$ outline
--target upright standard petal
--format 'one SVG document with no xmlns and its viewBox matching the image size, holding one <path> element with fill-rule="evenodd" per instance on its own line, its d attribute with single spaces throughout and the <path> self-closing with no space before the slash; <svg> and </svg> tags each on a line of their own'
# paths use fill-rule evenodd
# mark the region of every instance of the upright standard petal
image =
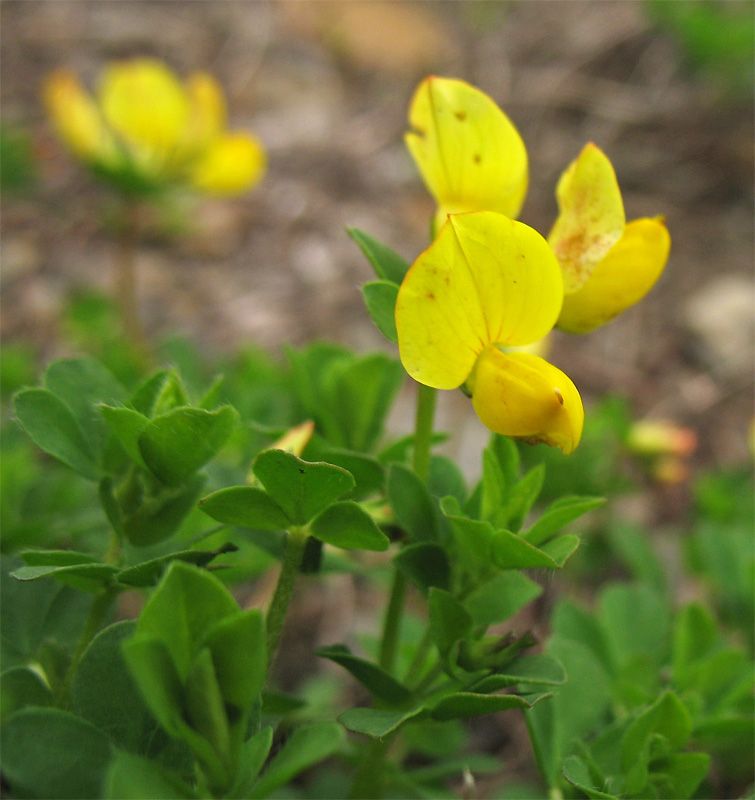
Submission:
<svg viewBox="0 0 755 800">
<path fill-rule="evenodd" d="M 189 103 L 185 90 L 173 72 L 161 62 L 147 57 L 130 61 L 112 63 L 104 72 L 100 88 L 100 101 L 107 122 L 127 143 L 141 149 L 145 160 L 151 155 L 167 157 L 174 154 L 175 149 L 183 140 L 189 118 Z"/>
<path fill-rule="evenodd" d="M 528 162 L 525 146 L 517 130 L 501 109 L 484 93 L 461 80 L 430 77 L 420 84 L 411 103 L 409 115 L 410 131 L 405 134 L 405 141 L 429 190 L 439 205 L 436 226 L 439 230 L 449 213 L 486 210 L 499 212 L 513 218 L 518 215 L 526 193 L 528 178 Z"/>
<path fill-rule="evenodd" d="M 571 453 L 579 443 L 584 421 L 584 410 L 581 398 L 572 381 L 562 372 L 541 358 L 527 353 L 503 353 L 494 346 L 489 346 L 480 354 L 466 387 L 472 392 L 473 405 L 482 423 L 494 432 L 533 443 L 541 442 L 560 448 L 565 455 Z"/>
<path fill-rule="evenodd" d="M 606 323 L 640 300 L 653 286 L 662 272 L 667 261 L 670 248 L 670 236 L 662 218 L 641 218 L 627 224 L 622 236 L 595 269 L 590 279 L 574 293 L 565 295 L 562 309 L 557 324 L 560 329 L 572 333 L 586 333 Z"/>
<path fill-rule="evenodd" d="M 556 192 L 560 212 L 548 239 L 564 272 L 564 285 L 566 294 L 574 292 L 586 283 L 597 266 L 622 235 L 625 223 L 624 207 L 614 170 L 609 160 L 597 146 L 589 142 L 583 149 L 579 156 L 567 169 L 560 178 Z"/>
<path fill-rule="evenodd" d="M 212 141 L 208 147 L 192 166 L 190 179 L 195 187 L 210 194 L 225 195 L 239 194 L 251 188 L 258 183 L 264 172 L 266 164 L 265 151 L 258 139 L 247 133 L 230 133 Z"/>
<path fill-rule="evenodd" d="M 434 242 L 412 265 L 400 288 L 396 305 L 396 320 L 401 360 L 409 375 L 425 385 L 443 389 L 456 388 L 467 379 L 479 354 L 490 344 L 524 345 L 542 339 L 553 327 L 560 311 L 563 295 L 562 278 L 558 264 L 544 239 L 534 230 L 501 214 L 484 211 L 450 216 Z"/>
<path fill-rule="evenodd" d="M 44 83 L 43 94 L 44 103 L 59 136 L 75 155 L 85 161 L 92 163 L 109 164 L 116 157 L 116 150 L 112 135 L 104 124 L 101 112 L 89 94 L 84 90 L 75 74 L 67 69 L 60 69 L 51 74 Z"/>
</svg>

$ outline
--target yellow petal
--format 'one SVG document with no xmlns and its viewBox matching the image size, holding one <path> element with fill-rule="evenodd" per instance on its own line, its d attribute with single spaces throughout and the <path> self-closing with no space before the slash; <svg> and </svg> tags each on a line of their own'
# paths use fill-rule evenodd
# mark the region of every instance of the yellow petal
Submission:
<svg viewBox="0 0 755 800">
<path fill-rule="evenodd" d="M 164 64 L 154 59 L 142 58 L 126 62 L 117 62 L 109 65 L 103 74 L 100 90 L 100 101 L 107 123 L 129 144 L 141 148 L 144 158 L 173 155 L 176 148 L 185 135 L 189 116 L 189 104 L 185 90 L 172 71 Z"/>
<path fill-rule="evenodd" d="M 248 133 L 230 133 L 213 141 L 192 168 L 191 181 L 195 187 L 210 194 L 231 195 L 246 191 L 258 183 L 264 172 L 266 164 L 266 157 L 264 149 L 259 141 Z"/>
<path fill-rule="evenodd" d="M 537 356 L 524 353 L 503 353 L 495 347 L 488 347 L 480 354 L 467 387 L 471 390 L 474 408 L 482 423 L 493 432 L 534 443 L 541 442 L 558 447 L 567 455 L 575 449 L 581 437 L 584 418 L 584 410 L 580 395 L 573 383 L 563 372 Z"/>
<path fill-rule="evenodd" d="M 583 149 L 579 156 L 567 169 L 560 178 L 556 192 L 560 212 L 548 239 L 564 271 L 564 284 L 566 293 L 574 292 L 587 281 L 595 268 L 622 235 L 625 223 L 623 203 L 613 167 L 603 152 L 590 142 Z"/>
<path fill-rule="evenodd" d="M 76 75 L 68 69 L 62 69 L 50 74 L 43 87 L 43 97 L 46 108 L 60 137 L 76 156 L 88 162 L 108 163 L 115 157 L 116 153 L 112 135 L 104 125 L 101 113 L 94 101 L 82 87 Z"/>
<path fill-rule="evenodd" d="M 438 230 L 449 213 L 486 210 L 495 211 L 514 218 L 518 215 L 527 189 L 528 165 L 526 149 L 517 129 L 490 97 L 463 81 L 430 76 L 419 85 L 411 104 L 409 114 L 410 131 L 405 135 L 405 141 L 429 190 L 439 205 L 436 223 Z"/>
<path fill-rule="evenodd" d="M 212 75 L 204 72 L 196 72 L 189 76 L 186 83 L 186 90 L 188 95 L 190 110 L 190 118 L 187 139 L 193 144 L 199 146 L 222 133 L 226 125 L 226 109 L 222 89 Z"/>
<path fill-rule="evenodd" d="M 489 344 L 500 343 L 514 346 L 528 344 L 543 338 L 555 324 L 562 302 L 562 278 L 558 264 L 544 239 L 532 228 L 494 212 L 474 212 L 451 216 L 433 243 L 412 265 L 400 288 L 396 305 L 396 320 L 401 360 L 409 375 L 425 385 L 443 389 L 455 388 L 466 380 L 480 352 Z"/>
<path fill-rule="evenodd" d="M 622 236 L 595 269 L 588 281 L 574 293 L 566 295 L 557 327 L 571 333 L 586 333 L 609 321 L 642 298 L 653 286 L 662 272 L 668 258 L 670 247 L 670 236 L 661 217 L 639 219 L 627 224 Z"/>
</svg>

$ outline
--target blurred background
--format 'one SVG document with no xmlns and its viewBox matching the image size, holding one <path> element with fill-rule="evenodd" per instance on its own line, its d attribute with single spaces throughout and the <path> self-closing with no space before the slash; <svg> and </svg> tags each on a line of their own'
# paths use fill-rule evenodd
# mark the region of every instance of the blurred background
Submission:
<svg viewBox="0 0 755 800">
<path fill-rule="evenodd" d="M 343 2 L 339 0 L 259 2 L 60 0 L 4 0 L 2 4 L 2 324 L 6 381 L 20 382 L 18 351 L 32 352 L 41 362 L 76 351 L 75 329 L 92 311 L 92 291 L 108 292 L 112 282 L 111 197 L 68 156 L 53 134 L 39 99 L 44 76 L 60 65 L 70 66 L 92 87 L 105 62 L 140 55 L 158 56 L 183 76 L 196 69 L 212 71 L 226 90 L 231 128 L 251 129 L 262 139 L 270 157 L 267 176 L 252 194 L 231 200 L 183 199 L 155 214 L 138 254 L 141 313 L 154 338 L 181 334 L 196 342 L 209 357 L 252 343 L 279 354 L 283 345 L 327 338 L 363 350 L 392 347 L 375 330 L 362 305 L 359 285 L 372 277 L 369 267 L 343 229 L 355 226 L 384 241 L 411 261 L 426 245 L 433 206 L 402 143 L 408 104 L 416 84 L 428 73 L 464 78 L 493 96 L 520 129 L 530 156 L 530 190 L 520 218 L 546 235 L 556 215 L 554 184 L 589 139 L 599 145 L 614 163 L 629 219 L 664 214 L 672 237 L 672 257 L 658 285 L 645 300 L 605 327 L 583 337 L 555 334 L 551 359 L 571 376 L 589 403 L 608 392 L 627 396 L 634 416 L 669 418 L 694 430 L 699 440 L 695 461 L 704 467 L 740 464 L 751 458 L 755 308 L 753 269 L 753 11 L 752 2 L 551 0 L 439 2 Z M 487 434 L 460 393 L 443 393 L 440 425 L 464 434 L 458 446 L 476 463 Z"/>
</svg>

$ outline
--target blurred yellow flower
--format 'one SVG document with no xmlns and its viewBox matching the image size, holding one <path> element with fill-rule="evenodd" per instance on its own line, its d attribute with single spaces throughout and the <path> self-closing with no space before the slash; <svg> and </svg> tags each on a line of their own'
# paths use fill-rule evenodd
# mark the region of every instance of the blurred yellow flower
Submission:
<svg viewBox="0 0 755 800">
<path fill-rule="evenodd" d="M 430 76 L 420 84 L 410 105 L 409 116 L 410 131 L 405 134 L 405 142 L 428 188 L 439 206 L 433 224 L 438 232 L 450 213 L 487 210 L 502 213 L 512 218 L 518 215 L 526 193 L 528 180 L 528 161 L 525 146 L 516 128 L 490 97 L 464 81 Z"/>
<path fill-rule="evenodd" d="M 571 380 L 562 372 L 538 356 L 521 352 L 502 352 L 506 348 L 530 344 L 544 338 L 556 323 L 563 299 L 563 281 L 559 265 L 546 241 L 534 230 L 499 213 L 484 211 L 450 216 L 432 245 L 414 261 L 400 288 L 396 305 L 396 322 L 401 360 L 409 375 L 422 384 L 439 389 L 465 388 L 481 421 L 494 432 L 532 442 L 545 442 L 569 453 L 578 445 L 585 415 L 580 395 Z"/>
<path fill-rule="evenodd" d="M 560 212 L 548 239 L 563 270 L 565 296 L 557 327 L 571 333 L 588 332 L 606 323 L 638 301 L 651 289 L 663 270 L 670 250 L 670 238 L 662 217 L 638 219 L 627 224 L 620 190 L 610 161 L 598 147 L 590 142 L 561 176 L 556 192 Z"/>
<path fill-rule="evenodd" d="M 212 76 L 201 72 L 193 74 L 183 84 L 164 63 L 150 57 L 109 64 L 101 78 L 96 96 L 89 95 L 73 72 L 67 69 L 57 70 L 48 77 L 43 90 L 45 105 L 60 137 L 77 157 L 119 188 L 128 192 L 148 192 L 173 184 L 186 184 L 206 193 L 224 195 L 241 193 L 253 187 L 261 179 L 266 163 L 265 151 L 257 138 L 248 133 L 226 132 L 226 111 L 222 91 Z"/>
</svg>

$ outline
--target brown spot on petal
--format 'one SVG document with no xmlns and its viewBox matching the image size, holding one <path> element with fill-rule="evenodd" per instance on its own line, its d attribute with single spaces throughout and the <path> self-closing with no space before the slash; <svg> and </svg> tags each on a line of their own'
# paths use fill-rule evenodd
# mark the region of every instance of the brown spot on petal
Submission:
<svg viewBox="0 0 755 800">
<path fill-rule="evenodd" d="M 464 121 L 466 118 L 466 112 L 461 111 L 457 111 L 453 113 L 459 121 Z"/>
<path fill-rule="evenodd" d="M 559 402 L 562 407 L 564 404 L 564 399 L 562 394 L 558 388 L 556 387 L 554 390 L 557 398 Z"/>
<path fill-rule="evenodd" d="M 480 164 L 481 162 L 481 155 L 477 153 L 473 155 L 473 160 L 475 164 Z"/>
</svg>

